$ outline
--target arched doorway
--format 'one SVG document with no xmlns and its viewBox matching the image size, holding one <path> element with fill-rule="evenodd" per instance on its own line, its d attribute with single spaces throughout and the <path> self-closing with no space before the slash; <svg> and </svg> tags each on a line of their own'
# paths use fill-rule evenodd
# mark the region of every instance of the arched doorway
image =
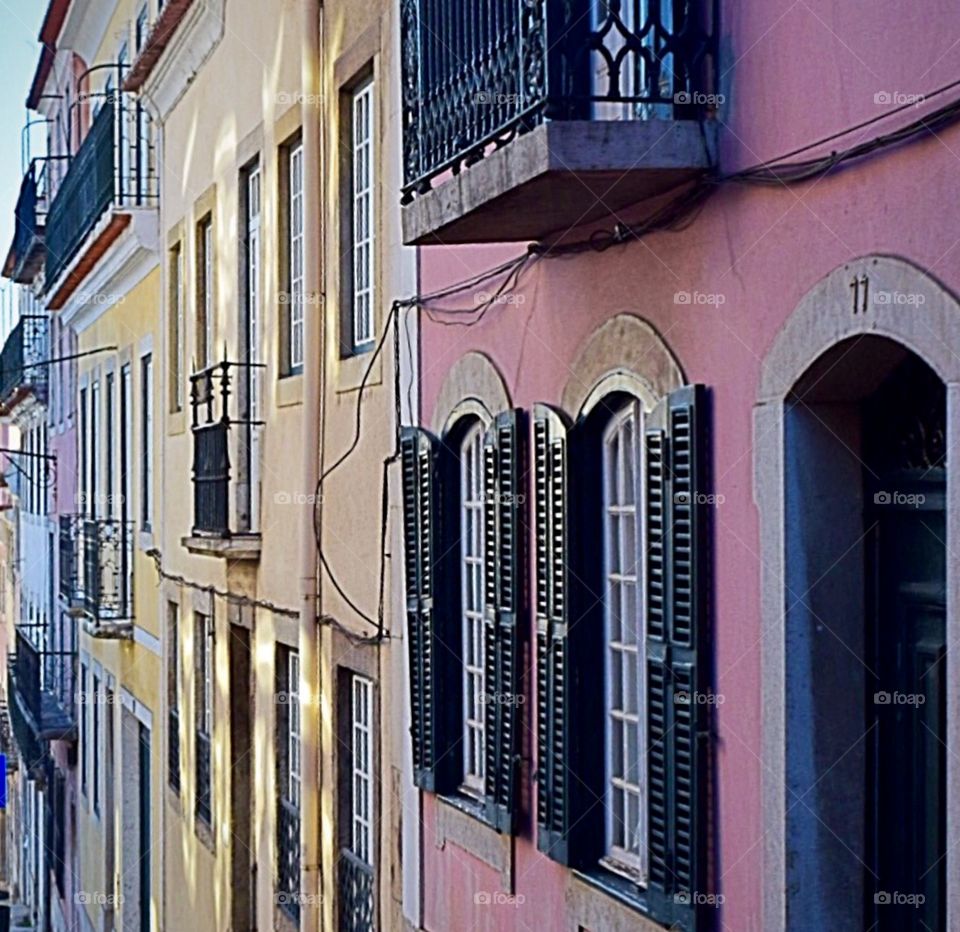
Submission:
<svg viewBox="0 0 960 932">
<path fill-rule="evenodd" d="M 863 334 L 843 340 L 817 358 L 796 381 L 783 403 L 785 536 L 785 764 L 786 926 L 795 929 L 818 927 L 885 930 L 945 929 L 946 803 L 946 393 L 944 383 L 919 357 L 889 338 Z"/>
</svg>

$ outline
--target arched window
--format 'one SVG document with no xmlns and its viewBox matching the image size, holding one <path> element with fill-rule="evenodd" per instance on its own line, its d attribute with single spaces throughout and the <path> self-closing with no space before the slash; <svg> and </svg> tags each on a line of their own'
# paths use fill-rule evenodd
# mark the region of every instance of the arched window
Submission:
<svg viewBox="0 0 960 932">
<path fill-rule="evenodd" d="M 612 416 L 601 438 L 602 475 L 604 684 L 605 812 L 604 863 L 613 870 L 641 880 L 645 873 L 645 705 L 643 698 L 645 639 L 642 574 L 643 532 L 641 437 L 643 432 L 642 411 L 636 400 L 624 403 Z"/>
<path fill-rule="evenodd" d="M 475 421 L 468 429 L 460 444 L 460 503 L 461 619 L 463 670 L 463 789 L 475 794 L 482 794 L 484 789 L 485 732 L 484 637 L 484 553 L 483 520 L 484 503 L 483 470 L 484 433 L 482 423 Z"/>
</svg>

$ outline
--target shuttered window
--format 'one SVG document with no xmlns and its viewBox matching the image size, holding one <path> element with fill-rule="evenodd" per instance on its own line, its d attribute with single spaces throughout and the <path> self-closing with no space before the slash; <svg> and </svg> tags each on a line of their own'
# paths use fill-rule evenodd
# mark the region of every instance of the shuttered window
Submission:
<svg viewBox="0 0 960 932">
<path fill-rule="evenodd" d="M 587 422 L 570 429 L 561 414 L 539 405 L 533 422 L 537 609 L 537 811 L 539 848 L 558 861 L 590 871 L 605 867 L 631 878 L 649 913 L 661 922 L 688 929 L 696 927 L 696 897 L 706 889 L 705 842 L 707 704 L 697 700 L 707 689 L 707 671 L 700 659 L 705 636 L 707 544 L 705 505 L 706 428 L 703 387 L 690 385 L 669 395 L 644 419 L 638 405 L 620 403 L 601 429 Z M 600 677 L 605 685 L 604 702 L 598 706 L 593 695 Z M 603 798 L 603 819 L 596 803 Z"/>
<path fill-rule="evenodd" d="M 522 564 L 522 449 L 519 412 L 505 412 L 486 430 L 477 422 L 458 432 L 459 442 L 449 445 L 416 428 L 405 428 L 401 441 L 412 748 L 415 780 L 422 788 L 444 793 L 465 791 L 478 800 L 484 817 L 501 832 L 514 831 L 520 756 L 520 619 Z"/>
</svg>

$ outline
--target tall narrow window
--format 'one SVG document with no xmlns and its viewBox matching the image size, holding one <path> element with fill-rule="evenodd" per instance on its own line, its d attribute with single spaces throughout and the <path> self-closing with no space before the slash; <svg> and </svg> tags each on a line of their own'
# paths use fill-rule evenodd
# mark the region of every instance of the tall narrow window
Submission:
<svg viewBox="0 0 960 932">
<path fill-rule="evenodd" d="M 211 785 L 211 752 L 213 721 L 213 665 L 214 633 L 212 616 L 197 612 L 195 617 L 196 691 L 195 707 L 196 711 L 196 817 L 210 826 L 212 822 Z"/>
<path fill-rule="evenodd" d="M 606 835 L 606 866 L 641 881 L 645 874 L 646 799 L 645 794 L 645 717 L 643 713 L 644 656 L 645 632 L 641 579 L 643 545 L 641 451 L 642 421 L 638 404 L 631 402 L 614 416 L 603 437 L 604 610 L 605 662 L 604 674 L 606 771 L 605 790 Z"/>
<path fill-rule="evenodd" d="M 91 703 L 88 691 L 88 671 L 86 663 L 80 665 L 79 708 L 80 752 L 80 773 L 81 793 L 86 797 L 88 790 L 88 768 L 89 750 L 88 746 L 89 738 L 88 716 Z"/>
<path fill-rule="evenodd" d="M 95 673 L 92 678 L 92 695 L 91 699 L 92 711 L 92 737 L 91 744 L 92 766 L 92 774 L 91 778 L 93 807 L 94 812 L 99 815 L 100 811 L 100 722 L 101 712 L 100 679 Z"/>
<path fill-rule="evenodd" d="M 278 644 L 276 650 L 276 743 L 277 813 L 276 820 L 277 882 L 278 900 L 282 908 L 294 919 L 299 916 L 299 904 L 296 895 L 300 882 L 300 800 L 301 721 L 299 698 L 299 655 L 295 649 Z"/>
<path fill-rule="evenodd" d="M 146 354 L 141 359 L 141 440 L 140 444 L 141 474 L 141 489 L 140 493 L 141 511 L 141 527 L 149 532 L 152 522 L 153 497 L 152 493 L 153 471 L 153 387 L 152 354 Z"/>
<path fill-rule="evenodd" d="M 300 772 L 301 724 L 299 698 L 299 654 L 295 651 L 290 651 L 288 657 L 288 770 L 288 791 L 290 802 L 299 809 L 300 803 Z"/>
<path fill-rule="evenodd" d="M 463 788 L 475 794 L 482 794 L 484 789 L 485 757 L 484 653 L 483 534 L 483 428 L 479 422 L 470 427 L 461 445 L 461 586 L 464 733 L 463 738 Z"/>
<path fill-rule="evenodd" d="M 108 373 L 105 378 L 105 396 L 104 400 L 105 442 L 104 458 L 105 470 L 105 512 L 110 519 L 114 516 L 116 495 L 115 482 L 115 440 L 114 373 Z"/>
<path fill-rule="evenodd" d="M 132 441 L 133 427 L 132 386 L 132 372 L 130 364 L 125 364 L 121 369 L 119 407 L 120 441 L 119 445 L 120 465 L 119 469 L 121 504 L 120 510 L 122 521 L 126 522 L 132 520 Z"/>
<path fill-rule="evenodd" d="M 174 602 L 167 602 L 167 659 L 168 743 L 168 783 L 175 792 L 180 792 L 180 728 L 179 705 L 181 683 L 180 678 L 179 639 L 179 605 Z"/>
<path fill-rule="evenodd" d="M 89 505 L 88 513 L 92 516 L 97 517 L 99 510 L 100 485 L 99 480 L 99 420 L 100 400 L 99 381 L 93 381 L 91 388 L 88 430 L 88 453 L 89 479 L 88 483 Z"/>
<path fill-rule="evenodd" d="M 303 146 L 299 143 L 290 148 L 288 158 L 288 266 L 287 270 L 289 297 L 288 368 L 292 371 L 298 371 L 303 365 L 303 323 L 304 223 L 303 162 Z"/>
<path fill-rule="evenodd" d="M 213 363 L 213 319 L 214 315 L 213 276 L 213 238 L 212 217 L 208 215 L 197 226 L 197 364 L 200 369 L 208 368 Z"/>
<path fill-rule="evenodd" d="M 374 183 L 373 179 L 374 161 L 373 122 L 374 86 L 371 78 L 352 93 L 352 166 L 350 200 L 352 207 L 352 339 L 354 351 L 362 350 L 374 340 Z"/>
<path fill-rule="evenodd" d="M 355 674 L 352 678 L 351 739 L 352 783 L 351 790 L 351 813 L 352 849 L 354 854 L 368 864 L 373 864 L 373 725 L 372 721 L 373 707 L 373 684 L 371 680 Z"/>
<path fill-rule="evenodd" d="M 180 411 L 183 406 L 184 356 L 184 313 L 183 290 L 183 258 L 181 246 L 177 244 L 169 253 L 170 343 L 170 394 L 169 398 L 171 411 Z"/>
</svg>

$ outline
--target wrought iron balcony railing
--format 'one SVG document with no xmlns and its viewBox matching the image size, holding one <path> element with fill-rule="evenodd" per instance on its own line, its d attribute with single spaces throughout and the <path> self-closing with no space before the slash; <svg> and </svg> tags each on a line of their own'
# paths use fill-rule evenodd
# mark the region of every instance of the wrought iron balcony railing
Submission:
<svg viewBox="0 0 960 932">
<path fill-rule="evenodd" d="M 49 319 L 42 315 L 26 315 L 21 317 L 7 339 L 0 354 L 0 402 L 7 408 L 19 393 L 31 391 L 43 400 L 46 396 L 48 374 L 47 370 Z"/>
<path fill-rule="evenodd" d="M 125 634 L 126 624 L 134 618 L 134 601 L 133 546 L 135 530 L 133 521 L 113 518 L 97 518 L 81 514 L 60 515 L 59 532 L 59 593 L 68 608 L 87 615 L 97 623 L 97 633 L 105 636 Z"/>
<path fill-rule="evenodd" d="M 22 630 L 17 629 L 15 638 L 16 652 L 10 659 L 9 673 L 12 704 L 21 719 L 21 724 L 27 728 L 26 747 L 21 747 L 22 753 L 37 756 L 35 743 L 53 739 L 73 739 L 76 735 L 73 691 L 76 656 L 75 650 L 61 651 L 41 650 Z M 56 666 L 64 668 L 58 672 Z"/>
<path fill-rule="evenodd" d="M 45 232 L 47 257 L 45 279 L 49 287 L 59 279 L 103 214 L 110 207 L 127 208 L 153 206 L 157 201 L 157 183 L 153 162 L 149 117 L 134 95 L 113 90 L 92 96 L 99 103 L 99 109 L 93 119 L 89 132 L 70 161 L 69 167 L 51 202 Z M 116 73 L 111 76 L 117 87 L 123 83 L 125 65 L 97 66 Z"/>
<path fill-rule="evenodd" d="M 298 807 L 284 797 L 278 799 L 277 838 L 277 901 L 283 911 L 296 921 L 300 918 L 300 815 Z"/>
<path fill-rule="evenodd" d="M 30 163 L 22 181 L 19 195 L 15 210 L 15 231 L 7 266 L 3 272 L 15 282 L 22 284 L 31 282 L 38 272 L 44 258 L 44 233 L 47 210 L 47 159 L 34 159 Z"/>
<path fill-rule="evenodd" d="M 487 147 L 499 146 L 546 120 L 610 120 L 659 116 L 672 119 L 695 119 L 701 116 L 714 82 L 716 0 L 571 0 L 563 3 L 537 0 L 400 0 L 402 30 L 404 150 L 404 198 L 429 189 L 437 174 L 458 170 L 482 158 Z"/>
<path fill-rule="evenodd" d="M 224 361 L 191 376 L 192 429 L 194 442 L 193 473 L 194 497 L 193 533 L 227 538 L 235 534 L 252 532 L 253 498 L 251 476 L 251 462 L 255 452 L 255 437 L 264 422 L 252 418 L 254 382 L 262 365 Z"/>
<path fill-rule="evenodd" d="M 375 929 L 374 918 L 375 914 L 374 869 L 347 847 L 340 850 L 338 883 L 339 889 L 339 932 L 371 932 Z"/>
</svg>

